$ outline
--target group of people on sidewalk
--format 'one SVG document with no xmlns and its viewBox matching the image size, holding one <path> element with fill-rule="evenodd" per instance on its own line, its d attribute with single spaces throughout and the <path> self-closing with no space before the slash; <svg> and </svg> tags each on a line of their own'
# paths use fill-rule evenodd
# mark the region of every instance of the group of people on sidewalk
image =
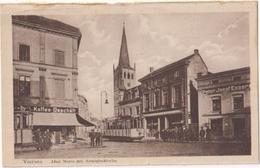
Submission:
<svg viewBox="0 0 260 168">
<path fill-rule="evenodd" d="M 40 151 L 45 150 L 49 150 L 52 145 L 51 138 L 52 135 L 51 134 L 48 128 L 46 131 L 43 131 L 39 129 L 37 129 L 33 134 L 33 141 L 34 139 L 36 149 Z"/>
<path fill-rule="evenodd" d="M 158 139 L 160 134 L 161 139 L 166 142 L 181 142 L 194 141 L 198 141 L 198 140 L 202 141 L 209 140 L 210 130 L 207 126 L 206 131 L 202 126 L 201 128 L 198 136 L 197 132 L 191 129 L 181 126 L 177 127 L 176 125 L 176 127 L 162 130 L 156 134 L 155 135 L 156 139 L 157 137 Z"/>
<path fill-rule="evenodd" d="M 101 129 L 97 128 L 99 129 L 92 129 L 90 133 L 89 131 L 90 145 L 92 147 L 98 147 L 103 145 L 103 137 Z"/>
</svg>

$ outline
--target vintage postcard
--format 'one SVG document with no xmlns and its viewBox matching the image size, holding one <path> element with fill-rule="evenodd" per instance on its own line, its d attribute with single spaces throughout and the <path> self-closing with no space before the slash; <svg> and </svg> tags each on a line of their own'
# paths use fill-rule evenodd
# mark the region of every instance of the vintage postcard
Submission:
<svg viewBox="0 0 260 168">
<path fill-rule="evenodd" d="M 258 90 L 257 81 L 258 77 L 257 64 L 257 2 L 205 2 L 171 3 L 99 4 L 19 5 L 1 5 L 1 51 L 3 115 L 3 160 L 5 166 L 23 166 L 128 165 L 202 164 L 224 163 L 258 163 Z"/>
</svg>

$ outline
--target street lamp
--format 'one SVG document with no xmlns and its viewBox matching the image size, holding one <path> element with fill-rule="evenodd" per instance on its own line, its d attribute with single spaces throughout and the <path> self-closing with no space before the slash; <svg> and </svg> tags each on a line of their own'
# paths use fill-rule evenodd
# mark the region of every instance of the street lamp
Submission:
<svg viewBox="0 0 260 168">
<path fill-rule="evenodd" d="M 102 106 L 103 102 L 102 99 L 103 101 L 102 96 L 104 92 L 105 94 L 105 104 L 109 104 L 107 96 L 107 94 L 106 90 L 102 90 L 104 91 L 101 91 L 100 95 L 100 99 L 101 111 L 101 122 L 103 119 Z"/>
</svg>

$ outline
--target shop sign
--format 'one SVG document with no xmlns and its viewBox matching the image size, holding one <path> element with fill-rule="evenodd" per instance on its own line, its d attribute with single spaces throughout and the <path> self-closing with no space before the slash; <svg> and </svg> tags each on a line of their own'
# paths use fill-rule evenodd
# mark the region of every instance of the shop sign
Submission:
<svg viewBox="0 0 260 168">
<path fill-rule="evenodd" d="M 78 109 L 76 108 L 60 107 L 55 107 L 39 106 L 33 106 L 29 107 L 21 106 L 15 106 L 15 111 L 27 111 L 36 112 L 40 112 L 53 113 L 51 112 L 58 113 L 77 113 L 78 111 Z"/>
<path fill-rule="evenodd" d="M 212 89 L 206 90 L 203 92 L 206 94 L 213 94 L 225 92 L 235 91 L 239 91 L 249 89 L 249 84 L 244 84 L 242 85 L 237 85 L 222 87 Z"/>
</svg>

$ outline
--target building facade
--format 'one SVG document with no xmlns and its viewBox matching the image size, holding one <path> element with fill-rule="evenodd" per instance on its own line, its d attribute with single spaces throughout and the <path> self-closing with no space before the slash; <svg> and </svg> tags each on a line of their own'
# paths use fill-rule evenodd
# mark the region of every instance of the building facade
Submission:
<svg viewBox="0 0 260 168">
<path fill-rule="evenodd" d="M 214 139 L 224 138 L 231 139 L 242 139 L 244 138 L 249 139 L 251 134 L 250 133 L 250 71 L 249 67 L 216 73 L 212 73 L 198 78 L 199 98 L 199 121 L 200 127 L 206 127 L 210 128 L 211 132 L 211 138 Z"/>
<path fill-rule="evenodd" d="M 200 55 L 198 50 L 194 50 L 193 54 L 178 61 L 165 66 L 159 69 L 155 70 L 151 70 L 149 74 L 140 79 L 142 91 L 142 107 L 143 125 L 146 133 L 146 137 L 153 137 L 159 134 L 161 130 L 170 128 L 179 127 L 185 127 L 193 130 L 193 132 L 197 132 L 198 128 L 198 102 L 197 83 L 195 79 L 200 75 L 204 75 L 208 73 L 208 69 Z"/>
<path fill-rule="evenodd" d="M 77 79 L 78 72 L 77 57 L 81 37 L 81 33 L 78 28 L 66 24 L 58 21 L 38 16 L 29 15 L 25 16 L 12 16 L 13 32 L 13 78 L 14 110 L 14 128 L 15 144 L 32 143 L 32 134 L 35 129 L 39 129 L 44 130 L 48 129 L 56 134 L 55 137 L 58 142 L 61 138 L 67 139 L 70 135 L 75 134 L 75 126 L 79 125 L 75 115 L 78 111 L 77 98 L 78 94 Z"/>
<path fill-rule="evenodd" d="M 141 101 L 141 89 L 140 85 L 126 90 L 124 93 L 123 101 L 119 102 L 119 115 L 118 113 L 119 122 L 118 124 L 120 128 L 143 128 L 142 124 Z"/>
</svg>

